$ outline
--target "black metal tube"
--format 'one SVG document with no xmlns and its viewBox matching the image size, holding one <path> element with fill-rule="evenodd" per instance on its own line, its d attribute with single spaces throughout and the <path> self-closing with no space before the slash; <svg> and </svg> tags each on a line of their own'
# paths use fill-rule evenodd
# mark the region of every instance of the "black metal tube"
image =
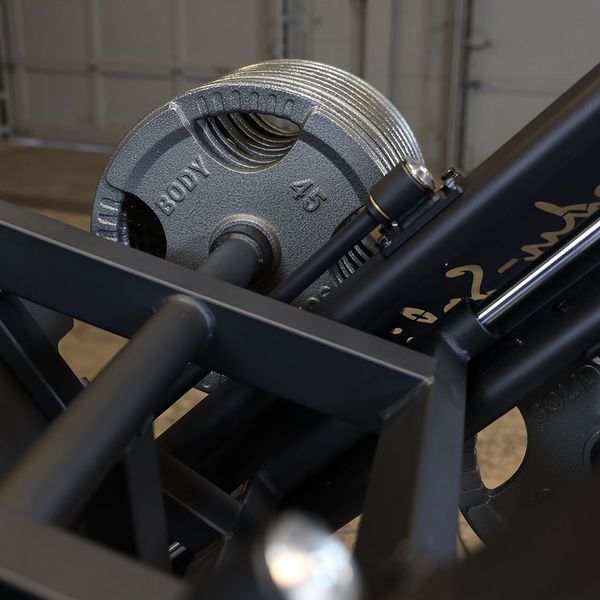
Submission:
<svg viewBox="0 0 600 600">
<path fill-rule="evenodd" d="M 364 430 L 349 423 L 331 418 L 320 418 L 319 414 L 303 409 L 277 398 L 276 403 L 269 411 L 263 410 L 254 421 L 249 422 L 233 436 L 223 438 L 207 452 L 195 455 L 194 451 L 189 451 L 184 455 L 192 468 L 223 489 L 235 489 L 241 482 L 251 478 L 259 471 L 266 475 L 271 492 L 284 495 L 302 481 L 348 450 L 364 437 Z M 260 395 L 254 403 L 260 403 Z"/>
<path fill-rule="evenodd" d="M 173 382 L 160 405 L 156 407 L 155 417 L 157 417 L 170 408 L 173 404 L 205 378 L 211 371 L 209 368 L 193 364 L 189 364 L 186 368 Z"/>
<path fill-rule="evenodd" d="M 390 307 L 418 300 L 414 295 L 426 281 L 435 281 L 444 275 L 447 262 L 455 259 L 450 250 L 456 254 L 458 248 L 476 250 L 489 247 L 489 235 L 499 227 L 499 214 L 505 219 L 511 216 L 513 224 L 518 221 L 520 206 L 553 175 L 579 156 L 597 139 L 597 132 L 600 127 L 600 64 L 583 78 L 474 171 L 464 180 L 463 195 L 385 260 L 370 260 L 354 274 L 320 303 L 318 312 L 323 316 L 364 329 Z M 509 276 L 517 278 L 520 269 L 512 269 Z"/>
<path fill-rule="evenodd" d="M 161 446 L 179 457 L 193 446 L 194 456 L 202 456 L 202 449 L 206 451 L 232 435 L 232 429 L 237 430 L 253 419 L 257 412 L 272 406 L 275 400 L 271 398 L 262 398 L 260 403 L 256 397 L 260 394 L 252 388 L 232 382 L 210 394 L 209 398 L 186 415 L 160 436 Z M 290 302 L 346 252 L 367 235 L 378 223 L 366 208 L 362 208 L 353 218 L 303 264 L 271 291 L 269 296 L 283 302 Z M 209 275 L 220 278 L 226 273 L 229 267 L 225 263 L 221 269 L 220 257 L 216 257 L 217 269 L 211 265 L 204 267 L 213 258 L 214 252 L 198 270 Z M 171 398 L 184 389 L 189 380 L 184 378 L 180 385 L 175 385 Z M 230 244 L 229 239 L 222 248 Z"/>
<path fill-rule="evenodd" d="M 215 247 L 206 260 L 197 270 L 200 274 L 243 287 L 249 285 L 257 276 L 261 269 L 260 257 L 254 244 L 242 237 L 228 237 L 222 243 Z"/>
<path fill-rule="evenodd" d="M 526 340 L 522 347 L 516 347 L 503 359 L 498 361 L 482 372 L 474 371 L 469 384 L 465 429 L 465 438 L 469 438 L 524 400 L 539 387 L 541 383 L 581 357 L 600 340 L 600 294 L 596 292 L 590 295 L 584 304 L 573 306 L 565 313 L 556 313 L 556 320 L 548 321 L 544 319 L 544 326 L 533 329 L 535 337 Z M 300 504 L 310 510 L 315 510 L 329 520 L 337 517 L 337 513 L 344 515 L 342 521 L 335 521 L 335 526 L 340 526 L 358 513 L 360 504 L 356 505 L 347 490 L 347 486 L 352 486 L 353 494 L 360 495 L 367 485 L 369 474 L 369 468 L 357 469 L 358 462 L 354 459 L 349 463 L 353 466 L 340 475 L 338 466 L 324 478 L 327 482 L 338 477 L 333 485 L 317 485 L 311 493 L 311 481 L 308 485 L 308 492 L 300 488 Z M 281 461 L 285 461 L 289 454 L 288 448 L 282 448 L 277 451 Z M 290 504 L 295 505 L 299 499 L 293 495 Z M 365 451 L 368 456 L 374 449 L 367 446 Z"/>
<path fill-rule="evenodd" d="M 0 504 L 28 513 L 40 520 L 68 523 L 77 515 L 103 478 L 117 461 L 123 450 L 158 406 L 173 380 L 193 357 L 197 357 L 211 337 L 212 317 L 201 304 L 183 296 L 174 296 L 158 308 L 156 312 L 90 385 L 81 392 L 66 411 L 56 419 L 4 480 L 0 489 Z"/>
<path fill-rule="evenodd" d="M 255 406 L 251 412 L 248 405 L 252 402 L 257 402 L 258 391 L 233 383 L 210 394 L 210 402 L 205 402 L 191 411 L 161 436 L 161 446 L 179 456 L 190 446 L 190 442 L 194 440 L 195 455 L 203 454 L 196 446 L 196 441 L 201 438 L 203 447 L 208 448 L 207 443 L 214 435 L 220 435 L 219 439 L 227 439 L 231 434 L 231 428 L 240 428 L 256 415 L 256 409 L 264 410 L 273 405 L 274 400 L 263 398 L 261 407 Z M 363 207 L 356 215 L 305 262 L 270 292 L 268 296 L 283 302 L 290 302 L 345 253 L 372 231 L 379 223 L 367 208 Z M 212 267 L 208 274 L 216 277 L 220 276 L 221 272 L 215 273 Z M 203 272 L 204 264 L 199 270 Z"/>
<path fill-rule="evenodd" d="M 455 245 L 462 232 L 469 232 L 459 241 L 477 248 L 477 236 L 483 237 L 495 230 L 498 211 L 505 210 L 506 201 L 516 203 L 548 179 L 548 175 L 561 168 L 595 141 L 600 121 L 600 67 L 596 67 L 541 115 L 465 179 L 463 195 L 386 260 L 377 255 L 315 308 L 317 314 L 360 328 L 368 328 L 378 316 L 394 305 L 400 305 L 446 261 L 449 249 Z M 504 404 L 499 404 L 495 414 L 499 416 L 515 404 L 515 396 L 490 393 L 502 380 L 500 373 L 496 381 L 482 382 L 478 391 L 469 390 L 471 401 L 468 408 L 467 433 L 472 433 L 479 429 L 484 421 L 480 416 L 502 399 Z M 586 328 L 593 324 L 589 320 L 586 326 L 575 327 L 583 337 L 576 343 L 577 333 L 570 331 L 571 336 L 561 340 L 564 332 L 558 334 L 553 344 L 537 354 L 532 350 L 530 368 L 546 374 L 574 353 L 576 347 L 586 350 Z M 536 376 L 528 376 L 533 370 L 519 369 L 511 381 L 510 390 L 520 393 L 519 386 L 530 385 L 537 381 Z M 286 448 L 277 450 L 281 456 L 289 455 Z M 565 348 L 571 345 L 571 355 Z M 543 355 L 548 363 L 539 359 Z M 481 393 L 482 404 L 478 399 Z"/>
<path fill-rule="evenodd" d="M 461 232 L 470 232 L 461 242 L 476 247 L 475 238 L 495 229 L 498 210 L 504 210 L 505 201 L 518 202 L 548 178 L 548 174 L 562 167 L 595 140 L 600 121 L 600 67 L 592 71 L 533 122 L 464 180 L 464 194 L 413 238 L 387 259 L 375 256 L 314 309 L 317 314 L 361 328 L 368 327 L 378 316 L 391 306 L 400 304 L 438 267 L 444 264 L 449 248 L 456 244 Z M 286 449 L 279 449 L 280 454 L 286 454 Z"/>
<path fill-rule="evenodd" d="M 316 279 L 329 268 L 350 249 L 372 231 L 378 224 L 369 211 L 363 208 L 358 212 L 356 216 L 334 235 L 304 263 L 270 292 L 269 296 L 283 302 L 290 302 L 295 298 Z"/>
<path fill-rule="evenodd" d="M 375 184 L 371 190 L 368 208 L 375 218 L 383 224 L 393 221 L 400 221 L 417 207 L 421 206 L 424 199 L 431 196 L 434 190 L 434 180 L 425 166 L 411 159 L 406 159 L 397 165 Z"/>
<path fill-rule="evenodd" d="M 481 374 L 475 374 L 471 380 L 466 421 L 466 438 L 475 434 L 518 404 L 539 387 L 542 382 L 576 360 L 591 347 L 600 341 L 600 303 L 597 295 L 578 307 L 574 307 L 554 324 L 549 324 L 540 331 L 534 339 L 527 341 L 521 348 L 516 348 L 504 359 Z"/>
<path fill-rule="evenodd" d="M 297 486 L 299 481 L 304 481 L 322 468 L 323 464 L 328 464 L 352 448 L 364 438 L 364 432 L 351 424 L 336 419 L 330 419 L 319 421 L 307 431 L 290 437 L 283 454 L 276 450 L 265 456 L 259 470 L 266 473 L 269 480 L 278 493 L 285 495 L 291 491 Z"/>
<path fill-rule="evenodd" d="M 265 257 L 261 249 L 269 242 L 263 239 L 261 244 L 255 243 L 251 236 L 263 235 L 257 230 L 249 231 L 250 227 L 245 227 L 244 232 L 238 236 L 234 230 L 217 242 L 208 257 L 197 269 L 198 273 L 236 285 L 246 287 L 260 275 L 263 271 L 269 267 L 270 256 Z M 161 404 L 156 411 L 157 416 L 166 410 L 176 401 L 210 373 L 210 369 L 199 365 L 190 364 L 175 380 Z"/>
<path fill-rule="evenodd" d="M 227 381 L 205 399 L 185 414 L 158 438 L 159 446 L 166 451 L 182 459 L 188 464 L 204 456 L 230 438 L 244 425 L 255 420 L 263 411 L 273 407 L 275 401 L 271 396 L 265 395 L 250 387 L 234 381 Z"/>
<path fill-rule="evenodd" d="M 242 510 L 242 505 L 233 497 L 202 477 L 169 454 L 161 451 L 158 455 L 164 494 L 185 511 L 192 513 L 206 526 L 217 534 L 226 534 L 232 532 L 234 523 Z M 189 532 L 192 536 L 195 532 Z"/>
<path fill-rule="evenodd" d="M 379 224 L 386 224 L 401 218 L 415 208 L 424 197 L 433 192 L 424 182 L 420 182 L 409 174 L 409 167 L 405 161 L 399 164 L 374 186 L 372 193 L 366 206 L 361 208 L 357 215 L 347 223 L 338 231 L 302 265 L 270 292 L 269 296 L 284 302 L 290 302 L 323 273 Z M 425 167 L 415 168 L 431 177 Z"/>
<path fill-rule="evenodd" d="M 600 122 L 600 67 L 591 72 L 520 133 L 465 179 L 464 195 L 386 260 L 381 257 L 374 257 L 342 285 L 316 307 L 315 312 L 334 320 L 341 321 L 359 328 L 368 327 L 376 317 L 392 305 L 400 304 L 419 287 L 419 283 L 431 277 L 431 273 L 444 264 L 449 248 L 455 246 L 462 231 L 470 233 L 461 237 L 460 243 L 476 247 L 475 237 L 483 238 L 496 228 L 498 210 L 505 211 L 505 201 L 517 203 L 567 162 L 575 157 L 594 141 Z"/>
</svg>

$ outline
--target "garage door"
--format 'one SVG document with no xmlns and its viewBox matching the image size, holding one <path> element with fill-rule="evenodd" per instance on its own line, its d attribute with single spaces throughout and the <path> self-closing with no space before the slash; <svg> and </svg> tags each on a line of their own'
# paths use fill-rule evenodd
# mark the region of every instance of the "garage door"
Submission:
<svg viewBox="0 0 600 600">
<path fill-rule="evenodd" d="M 198 2 L 194 0 L 4 0 L 4 5 L 13 101 L 11 115 L 13 131 L 20 135 L 53 139 L 113 144 L 139 118 L 169 97 L 243 64 L 273 56 L 275 0 L 259 0 Z"/>
</svg>

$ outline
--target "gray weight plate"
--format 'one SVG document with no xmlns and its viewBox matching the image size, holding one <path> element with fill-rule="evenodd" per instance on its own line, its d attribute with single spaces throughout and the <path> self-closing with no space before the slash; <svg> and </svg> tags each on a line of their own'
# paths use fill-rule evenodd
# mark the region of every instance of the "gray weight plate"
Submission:
<svg viewBox="0 0 600 600">
<path fill-rule="evenodd" d="M 290 273 L 330 237 L 343 220 L 367 200 L 370 187 L 404 157 L 423 158 L 409 126 L 392 105 L 365 82 L 338 69 L 307 61 L 279 60 L 246 67 L 175 98 L 152 112 L 125 137 L 111 158 L 97 189 L 92 218 L 92 230 L 100 236 L 161 255 L 169 260 L 195 269 L 206 258 L 212 239 L 232 222 L 253 222 L 273 241 L 279 260 L 271 282 L 274 284 Z M 325 274 L 297 300 L 305 305 L 312 305 L 339 281 L 333 272 Z M 357 248 L 354 254 L 358 258 L 363 249 Z"/>
<path fill-rule="evenodd" d="M 328 67 L 324 70 L 307 61 L 275 61 L 276 70 L 264 68 L 260 65 L 245 68 L 237 75 L 246 79 L 250 78 L 254 79 L 258 78 L 262 81 L 281 82 L 298 87 L 326 106 L 333 109 L 336 117 L 344 120 L 345 124 L 366 135 L 375 148 L 387 158 L 392 165 L 397 163 L 400 157 L 399 150 L 403 145 L 399 136 L 395 144 L 391 144 L 389 138 L 398 133 L 398 120 L 393 116 L 386 120 L 386 106 L 380 99 L 374 100 L 374 91 L 360 79 L 344 72 L 344 78 L 337 75 L 339 70 Z M 410 149 L 405 145 L 404 150 L 410 155 Z"/>
<path fill-rule="evenodd" d="M 278 70 L 301 75 L 317 85 L 327 95 L 337 95 L 339 89 L 346 90 L 352 97 L 354 102 L 359 102 L 363 115 L 371 120 L 385 138 L 392 152 L 397 154 L 399 149 L 403 149 L 405 153 L 410 155 L 417 144 L 412 132 L 405 122 L 399 123 L 397 112 L 388 99 L 372 87 L 364 85 L 364 81 L 340 69 L 308 61 L 297 60 L 290 64 L 285 61 L 277 61 Z M 245 67 L 244 72 L 254 72 L 257 66 Z"/>
<path fill-rule="evenodd" d="M 555 378 L 519 407 L 525 423 L 527 434 L 527 448 L 523 462 L 511 478 L 496 489 L 489 489 L 483 483 L 478 464 L 475 437 L 466 442 L 463 460 L 461 511 L 477 535 L 486 543 L 492 542 L 508 527 L 514 527 L 554 498 L 569 493 L 584 476 L 600 465 L 600 354 L 592 354 Z"/>
</svg>

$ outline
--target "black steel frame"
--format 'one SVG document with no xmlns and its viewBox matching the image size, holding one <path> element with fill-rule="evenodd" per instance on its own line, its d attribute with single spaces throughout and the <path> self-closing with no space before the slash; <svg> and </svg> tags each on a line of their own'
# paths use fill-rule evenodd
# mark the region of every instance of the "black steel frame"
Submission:
<svg viewBox="0 0 600 600">
<path fill-rule="evenodd" d="M 0 488 L 0 561 L 0 590 L 5 598 L 92 598 L 279 597 L 276 589 L 248 567 L 251 543 L 259 539 L 268 517 L 287 505 L 306 506 L 338 525 L 365 505 L 355 553 L 369 597 L 437 598 L 440 588 L 452 597 L 478 598 L 478 568 L 488 574 L 491 560 L 505 560 L 507 581 L 524 579 L 519 563 L 510 558 L 511 543 L 455 567 L 456 523 L 465 417 L 470 435 L 519 401 L 518 394 L 500 404 L 499 395 L 519 388 L 539 367 L 539 347 L 545 348 L 546 368 L 562 366 L 594 341 L 598 308 L 582 303 L 571 320 L 550 321 L 512 371 L 505 368 L 513 352 L 506 349 L 496 364 L 484 351 L 517 327 L 504 323 L 495 335 L 480 328 L 473 309 L 465 303 L 429 335 L 417 340 L 420 351 L 395 344 L 380 336 L 388 311 L 411 299 L 414 291 L 436 275 L 444 250 L 467 223 L 481 239 L 520 198 L 559 193 L 588 194 L 594 153 L 600 146 L 600 68 L 595 69 L 490 159 L 444 195 L 436 218 L 424 217 L 391 237 L 389 244 L 345 283 L 313 314 L 215 278 L 209 270 L 195 272 L 0 202 L 0 356 L 12 386 L 33 401 L 37 417 L 14 424 L 9 414 L 3 428 L 20 427 L 29 449 L 1 466 L 5 472 Z M 239 428 L 264 417 L 270 425 L 283 410 L 294 427 L 262 463 L 251 464 L 243 488 L 234 491 L 204 475 L 209 472 L 165 442 L 154 444 L 149 423 L 208 369 L 214 369 L 249 387 L 234 384 L 202 403 L 185 424 L 173 427 L 200 445 L 241 408 Z M 58 353 L 57 340 L 31 302 L 132 339 L 89 387 L 78 381 Z M 178 567 L 166 550 L 174 540 L 189 554 L 202 554 L 204 569 L 218 564 L 213 578 L 199 576 L 184 583 L 167 572 Z M 597 258 L 592 252 L 581 274 L 595 290 Z M 545 560 L 574 531 L 565 529 L 557 540 L 548 541 L 539 561 Z M 593 513 L 587 503 L 574 520 L 578 532 Z M 580 589 L 600 583 L 600 577 L 590 568 Z M 545 306 L 566 286 L 546 290 Z M 541 597 L 545 584 L 531 587 L 529 598 Z M 579 556 L 592 543 L 586 535 L 583 547 L 569 550 Z M 224 412 L 209 420 L 221 397 Z M 509 276 L 513 280 L 527 269 L 525 264 Z M 194 414 L 208 417 L 200 428 Z M 599 494 L 595 481 L 589 494 Z"/>
</svg>

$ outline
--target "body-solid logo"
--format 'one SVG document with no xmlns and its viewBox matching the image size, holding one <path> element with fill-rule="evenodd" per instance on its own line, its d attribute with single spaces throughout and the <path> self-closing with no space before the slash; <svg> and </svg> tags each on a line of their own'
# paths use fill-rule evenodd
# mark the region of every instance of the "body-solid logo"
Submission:
<svg viewBox="0 0 600 600">
<path fill-rule="evenodd" d="M 191 162 L 188 167 L 181 170 L 173 181 L 167 186 L 166 191 L 159 196 L 155 203 L 165 215 L 169 216 L 174 210 L 178 204 L 182 202 L 197 185 L 199 180 L 198 175 L 208 177 L 210 174 L 203 161 L 200 154 L 195 161 Z"/>
</svg>

